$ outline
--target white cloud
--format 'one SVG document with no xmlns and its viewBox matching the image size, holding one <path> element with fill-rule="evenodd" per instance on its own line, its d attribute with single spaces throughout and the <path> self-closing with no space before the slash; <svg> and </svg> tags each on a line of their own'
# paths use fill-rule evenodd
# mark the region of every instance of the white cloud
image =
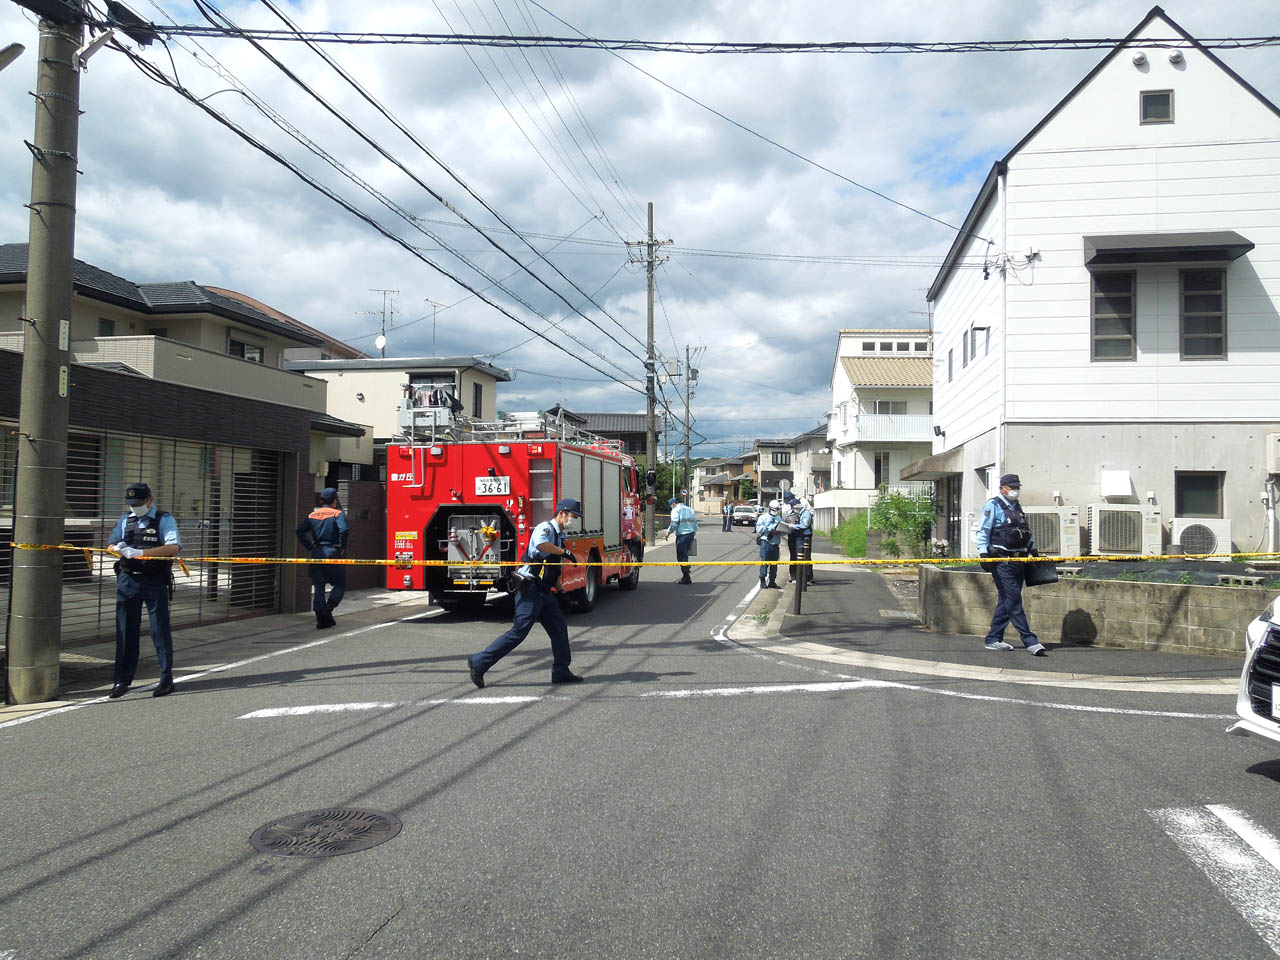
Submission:
<svg viewBox="0 0 1280 960">
<path fill-rule="evenodd" d="M 470 50 L 486 79 L 458 47 L 343 47 L 329 51 L 507 220 L 525 230 L 564 235 L 603 210 L 577 234 L 614 245 L 561 244 L 551 259 L 589 293 L 616 273 L 597 299 L 633 335 L 645 336 L 643 271 L 627 267 L 619 237 L 640 240 L 647 201 L 654 201 L 657 234 L 687 248 L 855 255 L 942 255 L 953 237 L 947 229 L 813 168 L 713 116 L 601 51 Z M 500 354 L 494 362 L 556 376 L 525 374 L 506 388 L 502 405 L 515 410 L 564 400 L 578 409 L 642 410 L 643 399 L 570 359 L 584 350 L 535 342 L 510 350 L 530 334 L 345 213 L 169 91 L 143 78 L 118 52 L 102 50 L 83 79 L 77 256 L 137 281 L 188 279 L 237 289 L 369 349 L 381 300 L 370 288 L 399 288 L 396 328 L 389 333 L 391 353 L 431 352 L 430 300 L 456 305 L 438 314 L 438 352 Z M 630 53 L 624 56 L 725 114 L 851 178 L 952 224 L 961 222 L 984 175 L 1104 54 L 1092 51 L 1005 54 L 724 56 Z M 705 347 L 695 412 L 715 440 L 800 433 L 825 411 L 835 329 L 842 326 L 917 326 L 933 267 L 822 265 L 694 256 L 678 250 L 659 273 L 661 298 L 654 326 L 661 354 L 683 353 L 684 343 Z M 991 39 L 1123 36 L 1146 14 L 1148 0 L 1009 4 L 986 0 L 881 4 L 668 2 L 608 5 L 578 0 L 546 6 L 592 36 L 664 39 Z M 418 216 L 449 221 L 453 215 L 324 112 L 246 43 L 216 39 L 202 44 L 241 80 L 344 163 Z M 30 49 L 0 80 L 0 243 L 26 240 L 30 158 L 20 141 L 30 138 L 36 29 L 14 4 L 0 4 L 0 43 L 18 40 Z M 485 225 L 491 216 L 304 47 L 277 42 L 270 49 L 448 200 Z M 307 29 L 445 31 L 433 3 L 300 1 L 286 8 Z M 416 245 L 435 245 L 266 122 L 235 93 L 217 93 L 207 101 Z M 1185 28 L 1203 37 L 1273 34 L 1273 2 L 1196 0 L 1166 8 Z M 455 30 L 569 33 L 524 0 L 439 0 Z M 638 377 L 635 343 L 595 309 L 583 309 L 625 346 L 573 315 L 561 325 Z M 429 223 L 427 227 L 496 277 L 517 268 L 467 228 Z M 1280 64 L 1265 50 L 1221 52 L 1223 59 L 1266 95 L 1280 98 Z M 172 48 L 180 79 L 202 98 L 232 84 L 193 59 L 186 41 Z M 529 277 L 515 277 L 509 288 L 555 321 L 569 309 Z M 264 6 L 239 1 L 223 9 L 243 25 L 278 26 Z M 480 288 L 488 283 L 447 253 L 430 256 Z M 584 297 L 542 265 L 535 270 L 576 306 Z M 500 293 L 507 307 L 541 330 L 547 322 Z M 193 7 L 164 2 L 181 22 L 203 22 Z M 493 235 L 521 261 L 532 255 L 516 238 Z M 143 55 L 167 71 L 170 59 L 158 44 Z M 136 0 L 139 14 L 161 19 L 149 0 Z M 567 97 L 547 60 L 554 62 L 574 96 Z"/>
</svg>

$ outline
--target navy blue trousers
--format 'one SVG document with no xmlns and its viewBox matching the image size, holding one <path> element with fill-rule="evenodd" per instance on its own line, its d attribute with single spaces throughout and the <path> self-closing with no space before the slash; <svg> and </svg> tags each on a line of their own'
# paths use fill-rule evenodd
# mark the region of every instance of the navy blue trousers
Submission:
<svg viewBox="0 0 1280 960">
<path fill-rule="evenodd" d="M 697 533 L 676 534 L 676 554 L 677 562 L 684 564 L 689 560 L 688 550 Z M 686 565 L 681 565 L 682 579 L 690 579 L 691 568 Z"/>
<path fill-rule="evenodd" d="M 1031 630 L 1022 603 L 1022 593 L 1025 571 L 1023 563 L 1002 562 L 994 565 L 991 571 L 998 594 L 998 601 L 986 641 L 1001 641 L 1007 625 L 1011 623 L 1018 632 L 1025 646 L 1031 646 L 1039 642 L 1036 636 Z"/>
<path fill-rule="evenodd" d="M 759 569 L 759 574 L 761 581 L 766 581 L 766 575 L 769 583 L 776 583 L 777 563 L 780 553 L 780 544 L 772 544 L 766 541 L 759 544 L 760 560 L 765 561 L 773 561 L 767 565 L 761 562 Z"/>
<path fill-rule="evenodd" d="M 168 586 L 166 581 L 150 578 L 133 578 L 119 574 L 116 602 L 116 647 L 113 679 L 115 684 L 132 684 L 139 657 L 139 643 L 142 606 L 146 605 L 150 626 L 150 634 L 155 646 L 161 676 L 171 676 L 173 652 L 170 626 Z M 131 593 L 132 584 L 136 584 L 137 590 Z"/>
<path fill-rule="evenodd" d="M 483 674 L 525 640 L 535 623 L 541 623 L 550 638 L 553 656 L 552 673 L 553 678 L 563 677 L 570 672 L 571 655 L 566 623 L 557 598 L 553 593 L 543 591 L 539 582 L 526 580 L 520 584 L 515 597 L 514 617 L 512 627 L 471 659 L 474 668 Z"/>
<path fill-rule="evenodd" d="M 346 583 L 346 567 L 338 564 L 310 564 L 308 570 L 313 586 L 313 611 L 318 613 L 336 608 L 345 595 Z M 313 558 L 335 558 L 340 554 L 336 548 L 322 547 L 313 553 Z M 332 587 L 326 600 L 326 586 Z"/>
</svg>

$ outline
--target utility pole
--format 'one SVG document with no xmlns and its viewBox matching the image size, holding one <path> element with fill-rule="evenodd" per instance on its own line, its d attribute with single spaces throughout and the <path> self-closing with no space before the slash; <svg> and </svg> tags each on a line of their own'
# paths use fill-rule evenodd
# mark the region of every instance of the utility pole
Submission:
<svg viewBox="0 0 1280 960">
<path fill-rule="evenodd" d="M 399 294 L 399 289 L 373 289 L 369 291 L 383 294 L 383 302 L 381 318 L 381 332 L 375 340 L 375 344 L 379 350 L 381 358 L 385 358 L 386 333 L 388 314 L 388 295 L 394 296 Z M 394 319 L 394 299 L 391 303 L 391 318 Z"/>
<path fill-rule="evenodd" d="M 691 385 L 696 374 L 691 365 L 690 347 L 686 344 L 685 353 L 685 412 L 684 423 L 685 429 L 683 487 L 690 492 L 688 497 L 692 497 L 692 486 L 690 482 L 690 419 Z"/>
<path fill-rule="evenodd" d="M 657 249 L 673 241 L 656 241 L 653 230 L 653 205 L 650 201 L 647 206 L 648 218 L 647 238 L 642 241 L 628 241 L 628 247 L 644 247 L 643 261 L 646 265 L 647 287 L 647 348 L 645 364 L 646 374 L 646 471 L 657 470 L 656 403 L 656 386 L 657 368 L 654 345 L 654 266 L 666 259 L 656 257 Z M 643 531 L 645 543 L 653 544 L 655 532 L 655 509 L 648 497 L 653 495 L 652 489 L 645 499 Z"/>
<path fill-rule="evenodd" d="M 54 548 L 64 541 L 68 418 L 69 352 L 72 300 L 79 105 L 78 52 L 82 45 L 83 21 L 74 15 L 65 23 L 41 17 L 37 75 L 34 142 L 27 145 L 33 156 L 20 414 L 13 542 Z M 54 700 L 59 686 L 63 555 L 58 549 L 17 549 L 13 553 L 8 651 L 8 694 L 16 704 Z"/>
</svg>

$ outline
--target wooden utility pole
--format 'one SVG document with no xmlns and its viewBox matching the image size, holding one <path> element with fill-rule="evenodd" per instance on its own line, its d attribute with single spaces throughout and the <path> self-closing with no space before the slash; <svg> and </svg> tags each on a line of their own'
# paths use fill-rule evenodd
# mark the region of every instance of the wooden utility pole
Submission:
<svg viewBox="0 0 1280 960">
<path fill-rule="evenodd" d="M 68 414 L 70 329 L 71 325 L 79 105 L 77 55 L 83 36 L 83 22 L 74 15 L 68 23 L 41 18 L 37 76 L 34 143 L 26 144 L 33 156 L 20 414 L 13 540 L 26 546 L 13 551 L 8 649 L 8 694 L 16 704 L 55 700 L 60 678 L 63 553 L 55 548 L 64 542 Z"/>
</svg>

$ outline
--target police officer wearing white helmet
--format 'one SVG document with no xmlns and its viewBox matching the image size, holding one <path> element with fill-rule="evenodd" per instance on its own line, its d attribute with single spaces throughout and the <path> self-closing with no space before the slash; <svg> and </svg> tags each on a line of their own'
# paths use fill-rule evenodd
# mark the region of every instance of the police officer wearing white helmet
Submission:
<svg viewBox="0 0 1280 960">
<path fill-rule="evenodd" d="M 761 563 L 759 569 L 761 589 L 780 589 L 776 579 L 782 532 L 778 528 L 781 521 L 779 500 L 770 500 L 767 511 L 758 518 L 755 529 L 757 542 L 759 546 Z"/>
</svg>

